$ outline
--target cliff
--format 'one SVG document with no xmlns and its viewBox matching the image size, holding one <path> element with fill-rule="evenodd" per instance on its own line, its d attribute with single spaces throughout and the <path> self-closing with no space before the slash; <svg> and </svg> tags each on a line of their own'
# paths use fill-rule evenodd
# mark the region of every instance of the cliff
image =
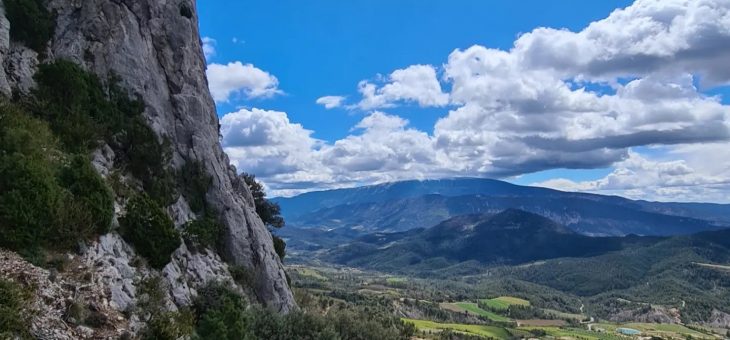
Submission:
<svg viewBox="0 0 730 340">
<path fill-rule="evenodd" d="M 214 104 L 208 89 L 194 0 L 159 1 L 105 0 L 50 0 L 46 5 L 55 16 L 55 30 L 42 56 L 25 46 L 10 39 L 11 23 L 0 14 L 0 58 L 3 66 L 0 75 L 0 91 L 7 96 L 28 93 L 34 86 L 33 76 L 39 64 L 61 59 L 73 61 L 105 80 L 114 75 L 125 90 L 141 96 L 146 121 L 160 139 L 169 141 L 171 149 L 170 168 L 179 169 L 188 162 L 200 162 L 212 181 L 204 199 L 218 214 L 218 219 L 224 231 L 221 253 L 192 251 L 184 243 L 173 254 L 172 261 L 161 270 L 162 277 L 169 283 L 168 299 L 173 303 L 172 309 L 190 304 L 196 293 L 196 289 L 209 282 L 231 279 L 230 266 L 241 266 L 251 273 L 251 297 L 273 309 L 285 313 L 296 307 L 282 264 L 274 250 L 271 235 L 256 213 L 252 196 L 245 184 L 234 190 L 236 171 L 231 165 L 219 142 L 218 120 Z M 114 230 L 92 242 L 76 261 L 93 269 L 93 283 L 106 295 L 110 309 L 122 311 L 134 303 L 137 297 L 135 283 L 153 269 L 130 265 L 135 256 L 134 250 Z M 181 195 L 167 210 L 177 228 L 196 216 Z M 94 152 L 94 166 L 104 176 L 108 176 L 116 161 L 114 152 L 106 145 Z M 123 210 L 123 201 L 117 197 L 116 216 Z"/>
</svg>

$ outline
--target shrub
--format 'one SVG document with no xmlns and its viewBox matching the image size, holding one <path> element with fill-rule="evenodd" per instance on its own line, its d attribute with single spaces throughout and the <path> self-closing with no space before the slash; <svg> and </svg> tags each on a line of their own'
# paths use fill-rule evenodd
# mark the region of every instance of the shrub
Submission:
<svg viewBox="0 0 730 340">
<path fill-rule="evenodd" d="M 210 187 L 213 178 L 208 174 L 200 161 L 188 161 L 180 169 L 177 176 L 181 185 L 183 195 L 185 196 L 190 207 L 194 212 L 199 213 L 205 212 L 206 208 L 206 194 Z"/>
<path fill-rule="evenodd" d="M 246 322 L 246 313 L 247 301 L 241 296 L 222 285 L 218 283 L 212 283 L 200 290 L 197 298 L 194 304 L 195 311 L 198 317 L 198 322 L 196 328 L 196 332 L 200 339 L 242 339 L 246 338 L 247 327 Z"/>
<path fill-rule="evenodd" d="M 241 266 L 237 265 L 232 265 L 229 267 L 229 271 L 234 281 L 240 285 L 244 287 L 252 287 L 254 283 L 255 278 L 252 272 L 249 271 L 245 268 Z"/>
<path fill-rule="evenodd" d="M 72 156 L 65 166 L 63 161 L 69 158 L 58 150 L 58 143 L 45 123 L 8 105 L 0 106 L 0 244 L 11 249 L 22 251 L 24 256 L 35 254 L 40 255 L 39 247 L 50 247 L 58 249 L 66 249 L 76 245 L 78 240 L 85 239 L 108 230 L 113 215 L 113 197 L 102 178 L 97 174 L 85 156 Z M 33 255 L 35 263 L 43 257 Z"/>
<path fill-rule="evenodd" d="M 54 32 L 55 24 L 53 16 L 47 10 L 42 0 L 4 0 L 6 16 L 10 23 L 10 36 L 12 40 L 22 42 L 28 47 L 34 50 L 40 54 L 44 53 L 47 42 L 52 38 Z"/>
<path fill-rule="evenodd" d="M 274 247 L 275 251 L 281 260 L 283 260 L 286 254 L 286 242 L 281 238 L 276 235 L 272 234 Z"/>
<path fill-rule="evenodd" d="M 170 260 L 171 254 L 181 245 L 179 233 L 175 230 L 173 222 L 156 202 L 152 200 L 143 193 L 131 199 L 127 206 L 126 214 L 120 219 L 121 233 L 124 239 L 132 244 L 135 248 L 138 254 L 146 258 L 149 264 L 154 268 L 160 269 L 166 265 Z"/>
<path fill-rule="evenodd" d="M 186 308 L 176 312 L 169 311 L 151 315 L 151 319 L 147 321 L 146 326 L 141 335 L 141 340 L 175 340 L 183 338 L 192 333 L 194 325 L 194 315 Z"/>
<path fill-rule="evenodd" d="M 118 85 L 118 79 L 112 76 L 108 81 L 109 85 L 106 90 L 96 75 L 85 70 L 71 61 L 57 60 L 52 63 L 41 65 L 34 78 L 38 85 L 33 94 L 33 102 L 31 106 L 36 115 L 48 121 L 52 129 L 63 143 L 65 149 L 78 153 L 84 153 L 97 146 L 99 141 L 103 140 L 114 149 L 119 164 L 141 181 L 147 194 L 163 205 L 171 204 L 175 200 L 174 175 L 167 167 L 171 156 L 170 146 L 167 140 L 159 141 L 156 134 L 147 124 L 143 116 L 144 104 L 139 97 L 132 97 Z"/>
<path fill-rule="evenodd" d="M 182 234 L 183 238 L 194 245 L 199 246 L 204 248 L 215 249 L 216 247 L 221 228 L 220 224 L 212 218 L 206 217 L 201 219 L 190 221 L 185 225 Z"/>
<path fill-rule="evenodd" d="M 185 17 L 189 19 L 191 19 L 193 15 L 193 13 L 191 9 L 188 5 L 184 4 L 181 4 L 180 7 L 180 15 Z"/>
<path fill-rule="evenodd" d="M 113 206 L 114 202 L 112 192 L 85 156 L 75 155 L 71 160 L 67 166 L 62 169 L 59 177 L 61 184 L 70 192 L 81 207 L 90 214 L 92 225 L 96 233 L 102 234 L 108 232 L 110 228 L 114 210 Z"/>
<path fill-rule="evenodd" d="M 276 228 L 280 228 L 284 226 L 285 223 L 283 219 L 280 215 L 280 206 L 276 203 L 268 200 L 262 184 L 256 180 L 255 175 L 243 173 L 240 176 L 249 187 L 253 196 L 257 214 L 266 225 Z"/>
<path fill-rule="evenodd" d="M 84 152 L 95 147 L 99 139 L 103 138 L 105 131 L 104 126 L 96 121 L 102 117 L 111 113 L 111 104 L 106 100 L 106 96 L 100 81 L 95 75 L 85 71 L 79 66 L 70 61 L 61 60 L 48 64 L 42 64 L 34 77 L 37 83 L 37 87 L 34 91 L 33 105 L 35 113 L 49 122 L 50 126 L 63 143 L 66 149 L 76 152 Z"/>
<path fill-rule="evenodd" d="M 61 190 L 55 180 L 53 170 L 48 168 L 46 163 L 35 158 L 17 154 L 10 155 L 0 155 L 0 246 L 14 250 L 40 247 L 46 240 L 51 230 L 51 225 L 56 219 L 55 215 L 61 196 Z"/>
<path fill-rule="evenodd" d="M 140 299 L 136 307 L 140 314 L 149 316 L 144 329 L 140 333 L 140 338 L 144 340 L 173 340 L 184 338 L 192 333 L 195 321 L 194 314 L 189 309 L 182 309 L 176 312 L 168 311 L 166 307 L 165 296 L 165 283 L 157 276 L 151 276 L 139 283 L 138 288 L 140 295 Z"/>
<path fill-rule="evenodd" d="M 95 235 L 94 231 L 92 214 L 68 191 L 64 191 L 54 213 L 55 219 L 52 230 L 48 236 L 47 247 L 60 250 L 70 249 L 77 244 L 79 240 L 87 239 Z"/>
<path fill-rule="evenodd" d="M 0 107 L 0 246 L 15 250 L 23 250 L 27 253 L 38 253 L 37 249 L 46 238 L 55 219 L 54 213 L 61 197 L 61 189 L 55 179 L 54 161 L 58 156 L 56 141 L 46 124 L 21 112 L 14 106 L 3 104 Z"/>
<path fill-rule="evenodd" d="M 3 279 L 0 279 L 0 338 L 5 339 L 32 339 L 29 333 L 30 325 L 30 315 L 25 311 L 31 297 L 31 293 L 14 282 Z"/>
</svg>

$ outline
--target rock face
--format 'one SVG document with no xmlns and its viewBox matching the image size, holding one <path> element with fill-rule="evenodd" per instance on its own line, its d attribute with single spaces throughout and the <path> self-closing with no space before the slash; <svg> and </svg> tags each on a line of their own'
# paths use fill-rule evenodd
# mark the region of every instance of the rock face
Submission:
<svg viewBox="0 0 730 340">
<path fill-rule="evenodd" d="M 173 154 L 171 167 L 178 168 L 189 161 L 199 161 L 213 179 L 205 200 L 220 214 L 220 221 L 225 228 L 223 260 L 217 254 L 193 252 L 184 245 L 173 254 L 173 261 L 161 271 L 171 285 L 170 298 L 178 305 L 189 304 L 197 287 L 211 280 L 231 279 L 227 263 L 242 267 L 252 275 L 254 297 L 276 311 L 287 312 L 296 307 L 282 264 L 274 250 L 271 235 L 255 211 L 252 197 L 246 186 L 236 182 L 236 170 L 232 167 L 219 142 L 218 120 L 214 104 L 208 89 L 194 0 L 50 0 L 47 7 L 55 13 L 56 27 L 54 36 L 48 47 L 46 58 L 72 60 L 105 79 L 114 74 L 129 92 L 139 94 L 147 106 L 143 115 L 159 137 L 170 141 Z M 122 310 L 135 300 L 133 280 L 145 274 L 129 264 L 134 252 L 117 234 L 108 234 L 90 246 L 85 256 L 91 261 L 98 261 L 111 293 L 111 306 Z M 8 95 L 14 92 L 27 93 L 33 85 L 32 77 L 39 62 L 37 53 L 9 40 L 9 22 L 0 14 L 0 58 L 4 72 L 0 72 L 0 92 Z M 182 198 L 167 210 L 178 226 L 194 216 Z M 113 163 L 113 151 L 103 148 L 94 154 L 94 166 L 105 176 Z"/>
</svg>

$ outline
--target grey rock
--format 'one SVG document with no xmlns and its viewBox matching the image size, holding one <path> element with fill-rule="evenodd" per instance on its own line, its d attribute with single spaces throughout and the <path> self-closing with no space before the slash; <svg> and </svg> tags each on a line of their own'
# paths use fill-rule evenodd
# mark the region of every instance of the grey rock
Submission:
<svg viewBox="0 0 730 340">
<path fill-rule="evenodd" d="M 35 85 L 33 77 L 38 67 L 38 54 L 34 51 L 22 45 L 17 44 L 11 41 L 9 50 L 3 59 L 3 67 L 6 73 L 5 77 L 10 86 L 13 91 L 17 91 L 22 94 L 28 94 Z"/>
<path fill-rule="evenodd" d="M 170 294 L 175 302 L 178 306 L 189 305 L 193 303 L 192 299 L 197 296 L 197 289 L 202 287 L 211 282 L 234 282 L 228 270 L 228 266 L 222 261 L 218 255 L 211 251 L 197 252 L 193 252 L 184 244 L 173 253 L 171 262 L 163 270 L 163 275 L 169 283 L 170 289 Z"/>
<path fill-rule="evenodd" d="M 136 291 L 135 282 L 140 281 L 147 271 L 143 268 L 136 268 L 130 264 L 136 256 L 133 249 L 116 233 L 110 233 L 100 237 L 98 241 L 89 246 L 87 251 L 84 256 L 84 260 L 87 266 L 95 268 L 94 280 L 98 282 L 109 289 L 111 293 L 111 298 L 110 305 L 117 310 L 125 310 L 134 305 L 136 301 Z"/>
<path fill-rule="evenodd" d="M 0 1 L 0 64 L 3 64 L 5 59 L 8 54 L 10 46 L 10 41 L 9 32 L 10 24 L 5 15 L 5 11 L 4 4 Z M 8 97 L 12 95 L 12 90 L 6 76 L 5 72 L 0 72 L 0 93 Z"/>
<path fill-rule="evenodd" d="M 171 166 L 177 169 L 188 161 L 198 160 L 212 178 L 212 185 L 206 196 L 207 201 L 219 214 L 220 222 L 225 228 L 223 259 L 214 254 L 193 253 L 183 246 L 176 253 L 170 267 L 164 271 L 171 284 L 171 299 L 180 304 L 189 303 L 199 285 L 206 282 L 231 278 L 225 261 L 244 268 L 254 274 L 253 291 L 256 298 L 271 308 L 285 313 L 296 307 L 282 264 L 274 250 L 271 235 L 255 212 L 253 199 L 247 187 L 236 181 L 236 169 L 232 167 L 220 144 L 217 115 L 208 88 L 196 13 L 190 18 L 180 14 L 180 6 L 196 9 L 194 0 L 158 1 L 111 0 L 50 0 L 47 5 L 56 15 L 56 30 L 46 55 L 48 59 L 66 59 L 76 62 L 105 80 L 114 74 L 120 81 L 120 85 L 133 93 L 141 95 L 146 105 L 144 116 L 159 138 L 169 140 L 173 151 Z M 135 303 L 134 281 L 146 276 L 147 269 L 130 266 L 135 251 L 113 232 L 102 237 L 82 256 L 93 265 L 99 263 L 97 276 L 111 291 L 111 304 L 120 311 Z M 13 91 L 27 94 L 34 85 L 33 77 L 38 65 L 38 53 L 9 40 L 9 23 L 0 19 L 0 56 L 4 72 L 0 72 L 0 93 L 9 94 Z M 93 165 L 103 176 L 107 176 L 114 163 L 114 153 L 106 145 L 93 154 Z M 194 217 L 183 197 L 167 209 L 178 227 Z M 124 201 L 116 200 L 114 228 L 118 226 L 117 218 L 123 211 Z"/>
<path fill-rule="evenodd" d="M 205 75 L 205 62 L 202 51 L 196 13 L 191 19 L 180 14 L 180 5 L 197 8 L 192 0 L 172 1 L 90 0 L 86 1 L 52 0 L 48 6 L 57 13 L 57 29 L 49 51 L 53 58 L 63 58 L 76 61 L 102 77 L 114 74 L 119 76 L 124 87 L 141 95 L 147 106 L 145 114 L 149 124 L 160 137 L 170 140 L 173 150 L 172 165 L 177 169 L 189 160 L 199 160 L 213 179 L 211 188 L 207 194 L 207 200 L 220 214 L 220 221 L 226 228 L 225 259 L 255 273 L 255 290 L 258 300 L 280 312 L 287 312 L 295 307 L 293 296 L 287 284 L 283 267 L 275 252 L 270 234 L 254 211 L 252 196 L 236 194 L 233 189 L 235 171 L 231 171 L 229 160 L 220 145 L 217 117 L 214 104 L 207 87 Z M 173 210 L 173 220 L 180 222 L 189 217 L 176 214 L 187 214 L 186 209 Z"/>
</svg>

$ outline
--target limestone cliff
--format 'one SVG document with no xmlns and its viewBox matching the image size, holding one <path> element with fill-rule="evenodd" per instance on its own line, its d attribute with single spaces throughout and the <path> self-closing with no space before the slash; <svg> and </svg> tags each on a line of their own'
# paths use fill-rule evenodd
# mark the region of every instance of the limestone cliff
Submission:
<svg viewBox="0 0 730 340">
<path fill-rule="evenodd" d="M 48 45 L 46 54 L 40 61 L 37 53 L 9 39 L 10 22 L 0 14 L 0 55 L 3 70 L 0 74 L 0 92 L 10 96 L 12 92 L 27 93 L 33 86 L 32 76 L 39 63 L 57 59 L 72 60 L 105 79 L 112 74 L 118 76 L 122 87 L 141 96 L 146 106 L 144 116 L 157 135 L 171 142 L 172 152 L 171 167 L 179 168 L 188 161 L 200 161 L 213 180 L 205 199 L 220 215 L 220 221 L 225 228 L 223 260 L 213 252 L 193 253 L 184 244 L 173 254 L 173 261 L 161 271 L 170 284 L 170 298 L 177 306 L 189 304 L 197 287 L 209 281 L 231 278 L 228 265 L 242 266 L 251 272 L 254 298 L 278 311 L 287 312 L 295 306 L 283 267 L 274 249 L 270 234 L 256 213 L 251 194 L 246 187 L 234 192 L 233 187 L 236 173 L 220 145 L 216 110 L 208 89 L 194 0 L 171 0 L 149 1 L 127 0 L 50 0 L 46 6 L 55 14 L 55 33 Z M 113 231 L 92 244 L 84 256 L 86 263 L 98 263 L 98 284 L 108 286 L 112 307 L 123 311 L 135 298 L 133 281 L 145 271 L 129 265 L 134 251 Z M 167 210 L 178 226 L 195 216 L 182 197 Z M 114 152 L 106 147 L 95 152 L 95 166 L 104 175 L 114 164 Z"/>
</svg>

